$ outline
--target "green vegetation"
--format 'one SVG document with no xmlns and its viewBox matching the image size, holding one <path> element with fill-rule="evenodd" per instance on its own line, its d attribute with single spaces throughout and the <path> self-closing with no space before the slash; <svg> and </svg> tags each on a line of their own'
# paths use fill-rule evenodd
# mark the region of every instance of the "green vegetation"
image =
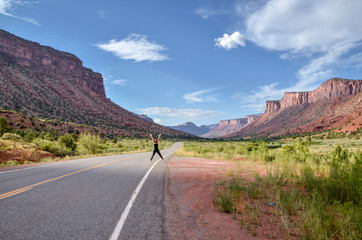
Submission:
<svg viewBox="0 0 362 240">
<path fill-rule="evenodd" d="M 362 143 L 360 139 L 351 138 L 339 139 L 318 139 L 314 136 L 309 136 L 304 139 L 279 139 L 275 141 L 246 141 L 198 142 L 185 142 L 177 154 L 183 156 L 188 156 L 218 159 L 234 159 L 238 169 L 233 173 L 227 172 L 224 180 L 215 183 L 213 202 L 214 206 L 223 211 L 231 214 L 233 218 L 240 220 L 240 227 L 246 229 L 253 235 L 257 234 L 257 228 L 263 225 L 261 215 L 265 214 L 278 220 L 279 225 L 288 239 L 295 235 L 302 239 L 361 239 L 362 231 L 362 154 L 361 150 Z M 254 176 L 254 179 L 246 179 L 241 176 L 240 161 L 248 162 L 252 165 L 263 165 L 267 170 L 267 174 Z"/>
<path fill-rule="evenodd" d="M 5 118 L 1 117 L 0 118 L 0 137 L 5 133 L 10 132 L 12 129 L 9 127 L 7 122 Z"/>
<path fill-rule="evenodd" d="M 69 133 L 62 135 L 57 131 L 35 131 L 30 129 L 20 130 L 15 130 L 8 126 L 6 119 L 0 117 L 0 154 L 2 154 L 0 161 L 0 166 L 9 166 L 43 161 L 41 151 L 45 151 L 54 155 L 59 159 L 69 157 L 85 156 L 99 154 L 115 154 L 152 151 L 153 145 L 150 139 L 132 138 L 115 138 L 111 139 L 103 137 L 86 132 L 77 135 L 73 133 Z M 161 140 L 160 149 L 169 148 L 175 142 L 165 139 Z M 52 160 L 48 153 L 46 161 Z M 8 151 L 11 156 L 17 156 L 9 158 L 6 154 Z"/>
</svg>

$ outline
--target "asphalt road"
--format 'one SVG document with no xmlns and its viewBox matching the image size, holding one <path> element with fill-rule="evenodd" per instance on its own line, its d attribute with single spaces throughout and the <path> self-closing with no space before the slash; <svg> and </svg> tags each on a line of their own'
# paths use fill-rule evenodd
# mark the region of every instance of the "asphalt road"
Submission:
<svg viewBox="0 0 362 240">
<path fill-rule="evenodd" d="M 141 180 L 152 166 L 160 158 L 156 154 L 152 163 L 148 163 L 151 153 L 144 153 L 106 156 L 59 162 L 50 164 L 0 172 L 0 239 L 109 239 L 114 231 L 120 218 Z M 167 233 L 165 229 L 165 212 L 164 195 L 165 191 L 164 178 L 166 164 L 160 160 L 151 171 L 132 206 L 121 230 L 118 239 L 167 239 Z M 173 152 L 180 147 L 180 143 L 176 143 L 173 147 L 161 151 L 166 161 L 171 158 Z"/>
</svg>

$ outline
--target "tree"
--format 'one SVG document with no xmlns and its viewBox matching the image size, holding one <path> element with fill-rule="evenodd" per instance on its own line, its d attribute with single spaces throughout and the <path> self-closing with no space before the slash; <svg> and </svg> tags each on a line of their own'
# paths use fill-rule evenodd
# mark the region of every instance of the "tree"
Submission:
<svg viewBox="0 0 362 240">
<path fill-rule="evenodd" d="M 75 140 L 71 134 L 65 134 L 65 135 L 59 138 L 60 143 L 64 145 L 66 147 L 72 150 L 73 152 L 76 149 L 77 145 L 75 142 Z"/>
<path fill-rule="evenodd" d="M 4 133 L 11 132 L 12 128 L 11 130 L 11 127 L 9 127 L 6 119 L 2 117 L 0 117 L 0 135 L 1 137 Z"/>
</svg>

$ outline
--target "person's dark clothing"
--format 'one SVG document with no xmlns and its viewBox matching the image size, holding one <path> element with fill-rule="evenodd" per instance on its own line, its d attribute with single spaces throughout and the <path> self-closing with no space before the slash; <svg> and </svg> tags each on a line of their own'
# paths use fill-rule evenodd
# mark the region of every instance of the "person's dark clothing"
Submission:
<svg viewBox="0 0 362 240">
<path fill-rule="evenodd" d="M 153 153 L 151 159 L 152 160 L 156 152 L 157 153 L 158 153 L 159 156 L 163 159 L 163 158 L 160 151 L 159 151 L 158 147 L 158 143 L 154 143 L 154 148 Z"/>
</svg>

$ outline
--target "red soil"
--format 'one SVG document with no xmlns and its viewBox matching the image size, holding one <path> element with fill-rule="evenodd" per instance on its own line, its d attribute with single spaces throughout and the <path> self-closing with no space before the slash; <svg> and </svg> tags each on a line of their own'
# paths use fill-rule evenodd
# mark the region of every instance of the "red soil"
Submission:
<svg viewBox="0 0 362 240">
<path fill-rule="evenodd" d="M 5 151 L 0 151 L 0 163 L 6 162 L 11 160 L 15 160 L 18 161 L 21 165 L 25 160 L 30 161 L 37 162 L 41 160 L 42 159 L 50 157 L 51 158 L 55 158 L 56 156 L 48 152 L 42 151 L 37 151 L 22 149 L 13 149 Z"/>
<path fill-rule="evenodd" d="M 269 206 L 267 200 L 264 199 L 257 202 L 261 213 L 260 226 L 251 226 L 255 229 L 253 234 L 246 226 L 240 227 L 241 212 L 235 221 L 232 216 L 233 215 L 222 212 L 215 207 L 212 202 L 214 191 L 214 183 L 227 178 L 226 173 L 237 171 L 236 166 L 233 162 L 194 158 L 184 158 L 174 157 L 168 162 L 166 182 L 167 189 L 166 200 L 166 226 L 169 239 L 213 239 L 217 240 L 236 239 L 288 239 L 280 224 L 280 216 L 276 213 L 276 208 Z M 257 173 L 262 176 L 266 174 L 265 166 L 257 163 L 252 165 L 247 162 L 239 161 L 240 166 L 243 170 L 237 174 L 249 181 L 254 181 L 253 175 Z M 291 239 L 297 239 L 296 233 L 292 234 Z"/>
</svg>

